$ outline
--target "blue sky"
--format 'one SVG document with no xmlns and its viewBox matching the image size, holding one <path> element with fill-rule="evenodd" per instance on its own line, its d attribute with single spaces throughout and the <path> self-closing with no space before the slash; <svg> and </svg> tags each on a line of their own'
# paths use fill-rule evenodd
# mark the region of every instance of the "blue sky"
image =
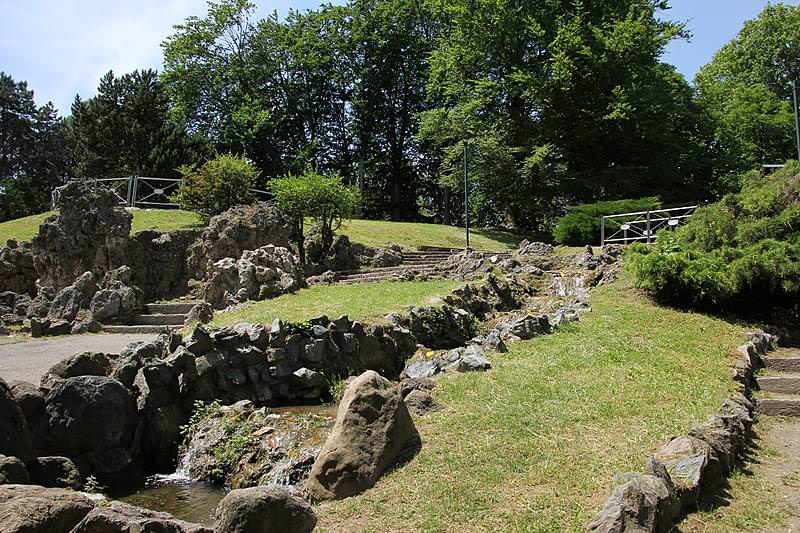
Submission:
<svg viewBox="0 0 800 533">
<path fill-rule="evenodd" d="M 18 80 L 26 80 L 34 91 L 37 104 L 52 100 L 62 114 L 68 114 L 70 104 L 77 92 L 84 98 L 92 96 L 101 75 L 111 69 L 120 74 L 139 68 L 161 68 L 160 42 L 172 32 L 172 26 L 189 16 L 205 14 L 206 0 L 0 0 L 0 68 Z M 664 60 L 676 65 L 691 80 L 699 67 L 708 62 L 718 48 L 735 36 L 744 21 L 755 17 L 768 2 L 764 0 L 672 0 L 673 9 L 663 16 L 688 22 L 694 36 L 691 42 L 673 42 Z M 259 15 L 263 16 L 275 10 L 285 13 L 289 6 L 300 10 L 319 5 L 319 0 L 258 0 Z M 799 5 L 800 0 L 784 0 L 786 4 Z"/>
</svg>

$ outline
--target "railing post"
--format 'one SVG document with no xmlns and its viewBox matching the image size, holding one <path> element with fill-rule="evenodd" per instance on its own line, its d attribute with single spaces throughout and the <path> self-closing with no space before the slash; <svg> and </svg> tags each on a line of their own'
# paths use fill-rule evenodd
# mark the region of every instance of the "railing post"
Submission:
<svg viewBox="0 0 800 533">
<path fill-rule="evenodd" d="M 650 244 L 651 242 L 651 212 L 649 209 L 647 212 L 646 228 L 647 236 L 647 243 Z"/>
<path fill-rule="evenodd" d="M 601 214 L 601 249 L 605 244 L 605 216 Z"/>
</svg>

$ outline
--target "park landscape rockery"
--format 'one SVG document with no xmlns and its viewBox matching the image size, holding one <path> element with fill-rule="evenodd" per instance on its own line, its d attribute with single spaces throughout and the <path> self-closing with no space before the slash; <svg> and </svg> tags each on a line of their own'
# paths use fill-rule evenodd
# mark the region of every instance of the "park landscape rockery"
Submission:
<svg viewBox="0 0 800 533">
<path fill-rule="evenodd" d="M 737 361 L 733 370 L 733 377 L 739 385 L 739 393 L 724 401 L 718 413 L 704 422 L 694 425 L 687 435 L 671 437 L 654 456 L 646 461 L 646 474 L 631 472 L 616 477 L 612 492 L 602 509 L 588 525 L 588 531 L 600 533 L 645 532 L 666 532 L 672 529 L 674 521 L 695 509 L 700 498 L 713 494 L 739 461 L 746 448 L 749 434 L 752 428 L 754 406 L 749 397 L 754 380 L 754 372 L 763 366 L 762 356 L 775 346 L 776 338 L 759 330 L 748 335 L 748 342 L 737 349 Z"/>
</svg>

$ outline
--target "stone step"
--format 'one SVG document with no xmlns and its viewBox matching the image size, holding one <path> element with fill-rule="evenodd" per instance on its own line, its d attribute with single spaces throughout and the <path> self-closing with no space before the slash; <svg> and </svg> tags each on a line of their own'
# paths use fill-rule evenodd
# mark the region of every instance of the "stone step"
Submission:
<svg viewBox="0 0 800 533">
<path fill-rule="evenodd" d="M 784 374 L 773 376 L 758 376 L 756 379 L 760 390 L 764 392 L 787 394 L 800 394 L 800 374 Z"/>
<path fill-rule="evenodd" d="M 185 314 L 146 314 L 134 316 L 133 321 L 134 325 L 174 325 L 183 326 L 185 319 Z"/>
<path fill-rule="evenodd" d="M 387 273 L 398 272 L 410 270 L 432 269 L 436 266 L 435 262 L 430 264 L 410 265 L 406 264 L 390 267 L 380 267 L 361 270 L 353 270 L 336 272 L 339 277 L 372 273 Z"/>
<path fill-rule="evenodd" d="M 173 330 L 180 329 L 181 326 L 147 325 L 110 325 L 108 326 L 104 326 L 102 330 L 104 333 L 115 334 L 158 334 L 167 332 Z"/>
<path fill-rule="evenodd" d="M 791 372 L 800 373 L 800 356 L 788 357 L 778 357 L 770 356 L 763 358 L 766 368 L 771 371 L 782 372 Z"/>
<path fill-rule="evenodd" d="M 186 314 L 197 304 L 203 302 L 197 301 L 187 301 L 185 302 L 153 303 L 147 304 L 145 307 L 146 314 Z"/>
<path fill-rule="evenodd" d="M 337 277 L 337 281 L 341 282 L 345 281 L 362 280 L 387 280 L 398 279 L 398 273 L 364 273 L 362 274 L 353 274 L 345 276 Z M 415 269 L 414 274 L 431 274 L 433 270 L 421 270 Z"/>
<path fill-rule="evenodd" d="M 758 399 L 756 407 L 757 412 L 763 415 L 772 416 L 787 416 L 796 417 L 800 416 L 800 397 L 788 395 L 770 395 Z"/>
</svg>

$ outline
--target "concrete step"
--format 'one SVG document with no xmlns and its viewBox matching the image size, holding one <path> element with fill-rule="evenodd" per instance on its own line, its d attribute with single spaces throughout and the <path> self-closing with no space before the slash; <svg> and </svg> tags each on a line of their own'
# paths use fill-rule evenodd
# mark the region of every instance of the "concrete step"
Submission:
<svg viewBox="0 0 800 533">
<path fill-rule="evenodd" d="M 800 356 L 788 357 L 776 357 L 771 355 L 770 357 L 763 357 L 766 368 L 771 371 L 780 372 L 789 372 L 800 373 Z"/>
<path fill-rule="evenodd" d="M 185 319 L 185 314 L 146 314 L 144 315 L 138 315 L 133 318 L 133 323 L 136 325 L 172 325 L 183 326 Z"/>
<path fill-rule="evenodd" d="M 108 326 L 104 326 L 102 330 L 104 333 L 115 334 L 158 334 L 181 328 L 180 326 L 146 325 L 110 325 Z"/>
<path fill-rule="evenodd" d="M 772 394 L 767 394 L 759 398 L 756 405 L 757 412 L 763 415 L 772 416 L 790 416 L 795 417 L 800 416 L 800 397 L 792 395 Z"/>
<path fill-rule="evenodd" d="M 200 301 L 188 301 L 184 302 L 156 303 L 150 303 L 145 306 L 145 314 L 184 314 L 189 312 L 196 304 L 201 303 Z"/>
<path fill-rule="evenodd" d="M 764 392 L 786 394 L 800 394 L 800 374 L 791 374 L 787 373 L 774 376 L 758 376 L 756 379 L 760 390 Z"/>
</svg>

